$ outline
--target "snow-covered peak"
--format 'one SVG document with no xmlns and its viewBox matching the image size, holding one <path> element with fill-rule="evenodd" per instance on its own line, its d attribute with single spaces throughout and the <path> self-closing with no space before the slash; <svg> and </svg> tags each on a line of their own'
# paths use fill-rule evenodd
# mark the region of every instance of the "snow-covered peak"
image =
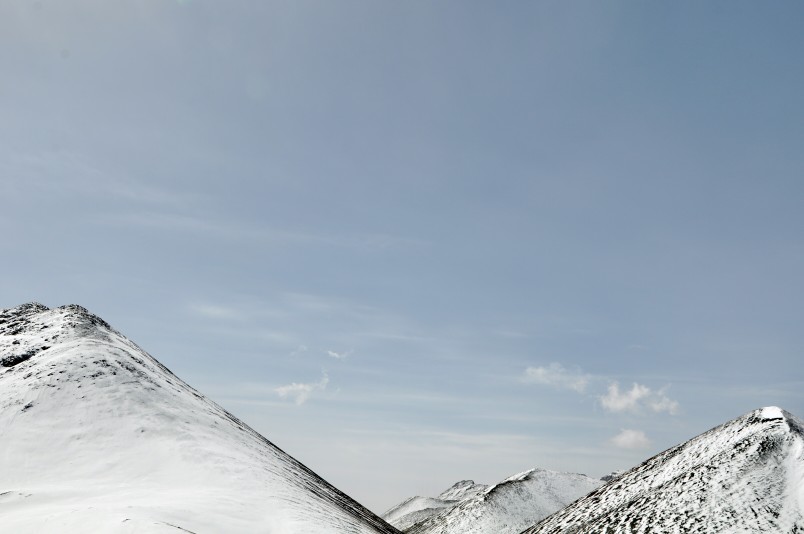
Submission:
<svg viewBox="0 0 804 534">
<path fill-rule="evenodd" d="M 661 532 L 735 532 L 768 533 L 804 531 L 804 422 L 776 406 L 752 411 L 653 457 L 614 479 L 603 487 L 526 530 L 527 534 L 573 532 L 611 532 L 634 533 Z"/>
<path fill-rule="evenodd" d="M 404 531 L 416 524 L 424 521 L 430 517 L 455 506 L 461 502 L 482 493 L 487 489 L 486 485 L 476 483 L 472 480 L 463 480 L 456 483 L 435 498 L 419 496 L 411 497 L 383 514 L 382 518 L 397 528 Z"/>
<path fill-rule="evenodd" d="M 398 534 L 398 531 L 316 475 L 252 429 L 176 377 L 161 364 L 98 317 L 76 304 L 52 309 L 33 303 L 0 310 L 0 532 L 52 534 L 200 532 L 303 534 Z"/>
<path fill-rule="evenodd" d="M 13 367 L 32 358 L 55 344 L 80 337 L 97 337 L 111 330 L 108 324 L 82 307 L 75 305 L 63 306 L 52 310 L 42 304 L 33 302 L 7 309 L 0 310 L 0 367 Z"/>
<path fill-rule="evenodd" d="M 766 420 L 781 419 L 785 419 L 785 412 L 780 408 L 776 406 L 770 406 L 759 409 L 759 417 Z"/>
<path fill-rule="evenodd" d="M 17 322 L 19 326 L 26 327 L 43 326 L 62 321 L 72 321 L 71 325 L 76 326 L 82 323 L 91 324 L 109 329 L 110 325 L 78 304 L 63 305 L 52 309 L 38 302 L 30 302 L 15 307 L 0 310 L 0 316 L 3 320 L 4 327 Z"/>
</svg>

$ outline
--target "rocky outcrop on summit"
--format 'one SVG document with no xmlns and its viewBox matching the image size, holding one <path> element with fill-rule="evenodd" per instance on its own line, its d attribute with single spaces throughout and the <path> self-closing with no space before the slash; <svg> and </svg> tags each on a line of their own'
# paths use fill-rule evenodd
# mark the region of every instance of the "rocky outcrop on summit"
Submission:
<svg viewBox="0 0 804 534">
<path fill-rule="evenodd" d="M 400 534 L 396 530 L 191 387 L 101 319 L 76 305 L 52 309 L 34 303 L 0 311 L 0 531 L 18 534 L 153 533 L 194 532 L 320 534 Z"/>
<path fill-rule="evenodd" d="M 523 534 L 616 532 L 640 534 L 672 532 L 729 533 L 804 533 L 804 423 L 789 413 L 776 407 L 768 407 L 751 412 L 651 458 L 642 464 L 620 475 L 601 488 L 524 531 Z"/>
</svg>

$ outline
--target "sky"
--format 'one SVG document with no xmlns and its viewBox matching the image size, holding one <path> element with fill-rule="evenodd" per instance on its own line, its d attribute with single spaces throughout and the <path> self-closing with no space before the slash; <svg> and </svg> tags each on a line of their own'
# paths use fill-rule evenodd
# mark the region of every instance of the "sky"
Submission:
<svg viewBox="0 0 804 534">
<path fill-rule="evenodd" d="M 804 108 L 804 6 L 799 2 L 513 2 L 419 1 L 5 0 L 0 5 L 0 308 L 37 300 L 49 306 L 78 303 L 105 319 L 188 382 L 377 514 L 413 495 L 435 495 L 462 478 L 490 484 L 535 466 L 599 476 L 624 468 L 759 406 L 778 405 L 804 417 Z"/>
</svg>

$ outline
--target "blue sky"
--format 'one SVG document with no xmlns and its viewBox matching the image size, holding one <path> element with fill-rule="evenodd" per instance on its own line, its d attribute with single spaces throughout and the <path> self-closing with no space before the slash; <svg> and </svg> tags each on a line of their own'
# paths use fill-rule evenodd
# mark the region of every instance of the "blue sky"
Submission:
<svg viewBox="0 0 804 534">
<path fill-rule="evenodd" d="M 490 483 L 534 466 L 600 475 L 636 464 L 648 456 L 758 406 L 777 404 L 803 416 L 804 128 L 804 8 L 797 2 L 497 2 L 288 1 L 284 2 L 17 0 L 0 3 L 0 222 L 4 231 L 0 283 L 5 308 L 35 299 L 51 306 L 78 302 L 104 318 L 185 379 L 377 513 L 414 494 L 435 494 L 461 478 Z"/>
</svg>

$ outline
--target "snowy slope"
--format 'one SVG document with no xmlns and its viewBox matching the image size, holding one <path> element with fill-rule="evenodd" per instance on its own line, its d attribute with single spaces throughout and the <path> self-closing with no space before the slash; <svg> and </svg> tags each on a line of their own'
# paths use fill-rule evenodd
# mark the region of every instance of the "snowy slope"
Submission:
<svg viewBox="0 0 804 534">
<path fill-rule="evenodd" d="M 81 307 L 67 306 L 50 310 L 36 303 L 0 311 L 0 531 L 18 534 L 123 533 L 168 533 L 365 534 L 399 532 L 312 472 L 230 414 L 187 385 L 140 348 Z"/>
<path fill-rule="evenodd" d="M 414 525 L 438 513 L 446 508 L 450 508 L 458 503 L 458 500 L 446 500 L 435 498 L 419 496 L 415 496 L 404 501 L 395 507 L 383 514 L 382 518 L 392 525 L 400 530 L 404 531 Z"/>
<path fill-rule="evenodd" d="M 556 511 L 600 486 L 602 481 L 579 474 L 558 472 L 537 468 L 516 475 L 465 498 L 405 530 L 409 534 L 517 534 L 524 528 Z"/>
<path fill-rule="evenodd" d="M 525 531 L 526 534 L 611 532 L 628 533 L 700 532 L 705 533 L 804 533 L 804 422 L 775 406 L 751 412 L 664 452 L 623 474 L 589 495 Z"/>
<path fill-rule="evenodd" d="M 445 500 L 463 500 L 472 497 L 481 493 L 488 489 L 487 485 L 475 483 L 473 480 L 463 480 L 458 482 L 437 496 L 438 499 Z"/>
<path fill-rule="evenodd" d="M 435 498 L 418 496 L 409 498 L 383 514 L 382 518 L 397 528 L 403 531 L 420 522 L 448 508 L 455 506 L 462 500 L 466 499 L 478 494 L 488 488 L 484 485 L 478 484 L 471 480 L 463 480 L 450 487 Z"/>
</svg>

